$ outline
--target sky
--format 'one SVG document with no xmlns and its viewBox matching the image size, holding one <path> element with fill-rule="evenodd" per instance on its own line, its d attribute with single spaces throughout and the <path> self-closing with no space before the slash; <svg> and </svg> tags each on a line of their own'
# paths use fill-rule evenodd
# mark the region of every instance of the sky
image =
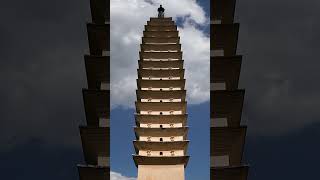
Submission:
<svg viewBox="0 0 320 180">
<path fill-rule="evenodd" d="M 81 92 L 81 88 L 86 87 L 86 80 L 83 54 L 88 52 L 88 46 L 85 22 L 90 22 L 89 0 L 49 1 L 32 0 L 26 1 L 18 0 L 3 2 L 0 7 L 0 51 L 1 57 L 0 66 L 1 80 L 0 99 L 0 171 L 4 179 L 30 179 L 35 180 L 49 179 L 74 180 L 78 179 L 76 164 L 83 162 L 83 158 L 78 127 L 79 124 L 86 124 Z M 319 50 L 320 30 L 319 14 L 320 2 L 316 0 L 303 1 L 289 0 L 278 1 L 274 0 L 238 0 L 236 11 L 236 21 L 240 23 L 238 54 L 244 55 L 240 79 L 240 87 L 246 89 L 242 121 L 249 126 L 245 149 L 245 162 L 250 165 L 249 180 L 280 179 L 317 179 L 318 155 L 320 146 L 317 141 L 320 137 L 320 119 L 318 111 L 320 97 L 319 92 L 320 86 L 317 82 L 319 62 L 316 54 Z M 206 108 L 206 94 L 196 92 L 188 96 L 190 103 L 188 111 L 196 115 Z M 134 110 L 122 106 L 125 102 L 121 98 L 115 101 L 113 115 L 123 111 L 129 114 Z M 113 173 L 115 178 L 134 177 L 134 167 L 128 172 Z M 208 4 L 204 1 L 197 1 L 198 5 L 208 12 Z M 145 23 L 147 16 L 138 24 L 134 24 L 141 33 L 141 24 Z M 135 39 L 128 39 L 128 43 L 138 41 L 140 37 L 135 35 Z M 194 18 L 201 22 L 197 17 L 202 15 L 195 12 Z M 206 88 L 199 83 L 200 91 Z M 133 55 L 132 62 L 136 63 L 137 59 Z M 185 31 L 193 29 L 187 25 Z M 197 139 L 197 131 L 192 139 Z M 122 61 L 111 65 L 126 63 Z M 197 121 L 190 118 L 190 123 Z M 186 173 L 193 173 L 188 168 Z M 182 46 L 188 47 L 186 41 Z M 189 94 L 194 88 L 190 87 Z M 128 136 L 128 141 L 133 139 Z"/>
<path fill-rule="evenodd" d="M 123 180 L 137 176 L 137 170 L 132 159 L 134 152 L 132 142 L 135 138 L 133 129 L 134 123 L 134 103 L 136 99 L 135 90 L 137 89 L 136 84 L 138 63 L 141 40 L 143 34 L 144 26 L 151 17 L 157 16 L 157 9 L 161 3 L 166 10 L 164 16 L 171 17 L 177 22 L 182 47 L 185 70 L 188 108 L 188 126 L 190 126 L 188 137 L 191 141 L 189 145 L 188 152 L 191 158 L 186 169 L 186 180 L 199 179 L 209 179 L 209 149 L 210 141 L 209 136 L 210 130 L 209 103 L 210 93 L 209 89 L 210 41 L 208 29 L 210 25 L 209 12 L 204 10 L 200 4 L 195 1 L 185 0 L 174 1 L 170 0 L 155 0 L 145 1 L 123 0 L 111 0 L 111 59 L 111 104 L 112 108 L 111 113 L 111 171 L 121 175 Z M 207 4 L 210 1 L 202 1 Z"/>
<path fill-rule="evenodd" d="M 166 16 L 181 19 L 178 24 L 182 47 L 183 55 L 185 60 L 186 78 L 187 79 L 186 86 L 188 90 L 187 96 L 190 104 L 198 104 L 208 101 L 210 96 L 209 87 L 210 78 L 207 78 L 209 74 L 210 42 L 209 33 L 207 34 L 196 27 L 197 25 L 204 28 L 209 26 L 209 12 L 206 13 L 201 6 L 194 1 L 186 0 L 174 1 L 164 0 L 143 1 L 127 0 L 111 0 L 111 28 L 110 32 L 111 40 L 111 105 L 114 108 L 123 106 L 125 108 L 134 107 L 136 84 L 139 51 L 144 28 L 144 26 L 151 17 L 157 16 L 157 9 L 160 3 L 166 8 Z"/>
</svg>

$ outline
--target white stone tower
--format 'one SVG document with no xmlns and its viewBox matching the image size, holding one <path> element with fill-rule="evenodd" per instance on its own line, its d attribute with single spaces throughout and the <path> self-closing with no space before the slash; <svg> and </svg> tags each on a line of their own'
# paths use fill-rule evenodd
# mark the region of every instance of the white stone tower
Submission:
<svg viewBox="0 0 320 180">
<path fill-rule="evenodd" d="M 172 18 L 150 18 L 145 27 L 144 36 L 142 40 L 139 64 L 137 84 L 138 88 L 136 92 L 137 96 L 135 117 L 136 121 L 135 133 L 137 139 L 133 142 L 136 153 L 133 157 L 138 170 L 138 180 L 184 180 L 184 170 L 188 162 L 187 149 L 188 144 L 187 135 L 188 127 L 186 126 L 187 118 L 186 108 L 187 109 L 186 95 L 184 73 L 182 55 L 180 40 L 176 26 Z"/>
</svg>

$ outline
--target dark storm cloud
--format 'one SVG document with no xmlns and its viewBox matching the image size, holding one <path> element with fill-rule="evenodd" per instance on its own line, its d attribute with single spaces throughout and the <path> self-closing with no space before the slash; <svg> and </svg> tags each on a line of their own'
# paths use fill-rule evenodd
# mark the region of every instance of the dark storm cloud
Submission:
<svg viewBox="0 0 320 180">
<path fill-rule="evenodd" d="M 6 153 L 0 154 L 0 159 L 1 163 L 0 166 L 2 179 L 19 180 L 23 179 L 26 180 L 54 180 L 58 179 L 63 180 L 78 180 L 77 168 L 75 165 L 82 159 L 82 155 L 81 148 L 73 148 L 60 146 L 52 147 L 47 147 L 41 140 L 33 139 L 27 144 L 19 145 L 13 148 L 10 152 Z"/>
<path fill-rule="evenodd" d="M 44 141 L 44 144 L 49 144 L 53 145 L 59 143 L 72 146 L 79 145 L 78 125 L 84 122 L 84 114 L 81 91 L 81 88 L 86 86 L 83 55 L 86 49 L 88 49 L 85 23 L 90 17 L 89 1 L 78 1 L 74 0 L 64 1 L 60 0 L 54 1 L 42 1 L 38 0 L 26 1 L 9 1 L 1 4 L 0 9 L 1 22 L 0 27 L 0 52 L 1 56 L 0 67 L 0 78 L 1 82 L 0 97 L 1 115 L 0 148 L 3 152 L 18 144 L 26 143 L 34 138 Z"/>
<path fill-rule="evenodd" d="M 318 155 L 320 148 L 316 140 L 320 138 L 320 123 L 314 123 L 305 128 L 288 134 L 286 136 L 276 137 L 248 137 L 246 140 L 245 162 L 247 162 L 250 166 L 248 179 L 253 180 L 265 180 L 274 179 L 278 180 L 285 179 L 295 180 L 308 179 L 319 179 L 318 167 L 318 163 L 320 159 Z"/>
<path fill-rule="evenodd" d="M 240 22 L 239 53 L 244 55 L 240 82 L 240 87 L 246 88 L 246 92 L 244 112 L 244 118 L 249 125 L 249 132 L 261 133 L 265 135 L 274 135 L 303 127 L 315 121 L 320 121 L 320 115 L 317 110 L 320 104 L 320 86 L 317 82 L 320 77 L 319 69 L 320 63 L 317 54 L 320 50 L 320 22 L 318 19 L 320 16 L 320 2 L 315 0 L 300 2 L 302 1 L 282 1 L 268 0 L 258 1 L 250 0 L 246 1 L 240 0 L 237 5 L 237 21 Z"/>
</svg>

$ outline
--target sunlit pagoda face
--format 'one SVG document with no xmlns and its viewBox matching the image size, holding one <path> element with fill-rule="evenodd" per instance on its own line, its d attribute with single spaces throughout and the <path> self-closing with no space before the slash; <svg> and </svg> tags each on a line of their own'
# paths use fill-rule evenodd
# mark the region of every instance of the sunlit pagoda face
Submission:
<svg viewBox="0 0 320 180">
<path fill-rule="evenodd" d="M 165 180 L 169 179 L 184 180 L 184 169 L 188 163 L 187 149 L 188 145 L 187 134 L 188 128 L 186 125 L 187 118 L 186 105 L 186 97 L 184 73 L 180 39 L 178 34 L 177 27 L 171 18 L 162 18 L 152 18 L 147 22 L 142 40 L 138 71 L 137 90 L 136 113 L 135 117 L 136 121 L 135 133 L 137 140 L 133 141 L 136 153 L 133 157 L 138 170 L 138 180 Z"/>
</svg>

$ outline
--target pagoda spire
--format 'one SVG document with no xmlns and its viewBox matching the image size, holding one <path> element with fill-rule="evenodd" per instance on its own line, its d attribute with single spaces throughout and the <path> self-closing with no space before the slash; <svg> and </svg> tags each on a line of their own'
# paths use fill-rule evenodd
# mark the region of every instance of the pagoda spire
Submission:
<svg viewBox="0 0 320 180">
<path fill-rule="evenodd" d="M 138 170 L 138 180 L 166 180 L 170 179 L 179 180 L 184 180 L 184 170 L 187 165 L 189 157 L 187 152 L 189 141 L 187 138 L 188 129 L 187 122 L 187 108 L 184 72 L 180 39 L 177 29 L 177 27 L 171 17 L 166 17 L 160 16 L 157 18 L 150 18 L 143 33 L 139 63 L 136 95 L 137 95 L 135 119 L 136 119 L 136 126 L 134 130 L 137 138 L 133 142 L 136 154 L 132 155 Z"/>
</svg>

